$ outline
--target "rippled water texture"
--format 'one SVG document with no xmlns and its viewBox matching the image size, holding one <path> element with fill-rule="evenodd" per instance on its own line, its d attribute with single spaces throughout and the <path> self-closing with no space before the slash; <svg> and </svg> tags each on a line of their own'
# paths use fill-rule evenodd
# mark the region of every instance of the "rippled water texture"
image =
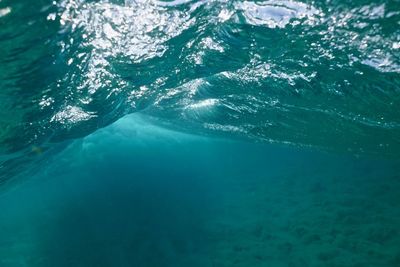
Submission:
<svg viewBox="0 0 400 267">
<path fill-rule="evenodd" d="M 327 1 L 289 0 L 246 1 L 232 0 L 107 0 L 0 0 L 0 267 L 188 267 L 399 267 L 400 260 L 400 2 L 396 0 L 331 0 Z"/>
<path fill-rule="evenodd" d="M 374 153 L 398 157 L 400 146 L 400 75 L 400 5 L 398 1 L 226 1 L 222 0 L 196 1 L 185 0 L 165 1 L 141 0 L 89 1 L 77 0 L 45 1 L 1 0 L 0 5 L 0 142 L 2 168 L 15 169 L 24 161 L 67 139 L 83 136 L 118 119 L 128 113 L 139 112 L 162 118 L 181 130 L 191 132 L 242 137 L 249 139 L 320 147 L 356 153 Z"/>
</svg>

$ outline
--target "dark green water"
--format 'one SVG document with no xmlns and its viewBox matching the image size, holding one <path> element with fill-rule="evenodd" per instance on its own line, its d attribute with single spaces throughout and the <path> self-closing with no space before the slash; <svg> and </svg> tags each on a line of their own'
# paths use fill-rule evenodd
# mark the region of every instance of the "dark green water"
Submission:
<svg viewBox="0 0 400 267">
<path fill-rule="evenodd" d="M 400 266 L 400 1 L 190 1 L 121 0 L 109 1 L 72 0 L 48 1 L 0 0 L 0 267 L 45 267 L 84 266 L 95 267 L 242 266 L 329 267 Z"/>
</svg>

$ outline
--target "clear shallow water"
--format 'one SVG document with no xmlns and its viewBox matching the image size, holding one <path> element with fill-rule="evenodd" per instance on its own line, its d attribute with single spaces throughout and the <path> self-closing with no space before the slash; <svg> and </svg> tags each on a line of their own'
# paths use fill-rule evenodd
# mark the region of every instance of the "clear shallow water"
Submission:
<svg viewBox="0 0 400 267">
<path fill-rule="evenodd" d="M 400 35 L 399 30 L 400 10 L 398 1 L 331 1 L 327 2 L 299 1 L 164 1 L 143 0 L 133 1 L 92 1 L 76 0 L 27 2 L 2 0 L 0 4 L 0 47 L 1 125 L 0 129 L 1 159 L 10 171 L 20 165 L 14 161 L 26 161 L 32 151 L 39 147 L 43 150 L 67 139 L 84 136 L 113 122 L 127 113 L 138 112 L 165 119 L 181 129 L 190 132 L 242 137 L 254 140 L 312 146 L 354 153 L 372 153 L 398 158 L 400 131 L 399 105 Z"/>
<path fill-rule="evenodd" d="M 44 1 L 27 2 L 0 0 L 0 266 L 349 266 L 398 266 L 400 261 L 399 212 L 399 140 L 400 3 L 396 1 L 331 1 L 324 3 L 309 1 Z"/>
<path fill-rule="evenodd" d="M 73 143 L 51 160 L 41 172 L 11 186 L 0 194 L 0 266 L 314 266 L 398 266 L 400 257 L 400 234 L 398 228 L 400 221 L 399 193 L 400 187 L 398 162 L 343 156 L 271 145 L 257 144 L 189 135 L 165 129 L 153 124 L 145 117 L 135 115 L 124 118 L 112 125 Z"/>
</svg>

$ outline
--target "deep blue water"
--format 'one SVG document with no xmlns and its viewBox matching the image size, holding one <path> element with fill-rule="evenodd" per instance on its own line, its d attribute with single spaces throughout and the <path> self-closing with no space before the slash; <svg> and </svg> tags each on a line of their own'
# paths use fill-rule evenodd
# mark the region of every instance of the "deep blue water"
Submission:
<svg viewBox="0 0 400 267">
<path fill-rule="evenodd" d="M 235 266 L 320 267 L 400 266 L 400 5 L 400 1 L 267 1 L 183 0 L 167 1 L 145 0 L 68 0 L 52 1 L 0 0 L 0 267 L 62 267 L 66 266 L 113 267 L 166 267 L 173 266 L 226 267 Z"/>
</svg>

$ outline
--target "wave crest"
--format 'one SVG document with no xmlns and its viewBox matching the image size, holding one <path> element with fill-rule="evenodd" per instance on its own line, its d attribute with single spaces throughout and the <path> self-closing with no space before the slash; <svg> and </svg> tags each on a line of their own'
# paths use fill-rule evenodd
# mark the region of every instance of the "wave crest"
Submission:
<svg viewBox="0 0 400 267">
<path fill-rule="evenodd" d="M 128 113 L 141 112 L 166 120 L 185 131 L 243 137 L 252 139 L 346 150 L 358 153 L 382 153 L 386 155 L 399 155 L 400 118 L 396 108 L 400 105 L 399 51 L 400 45 L 398 22 L 400 11 L 395 1 L 379 1 L 370 5 L 342 2 L 328 3 L 292 1 L 238 1 L 214 0 L 192 1 L 188 0 L 160 1 L 153 0 L 107 1 L 64 0 L 57 3 L 42 1 L 29 6 L 16 3 L 12 6 L 0 6 L 1 13 L 0 20 L 8 26 L 0 28 L 0 43 L 5 50 L 1 58 L 0 85 L 3 89 L 0 115 L 2 122 L 0 133 L 4 161 L 32 154 L 32 146 L 51 147 L 51 143 L 85 135 L 109 124 Z M 33 18 L 37 19 L 25 24 L 21 23 Z M 9 109 L 16 110 L 11 117 Z"/>
</svg>

